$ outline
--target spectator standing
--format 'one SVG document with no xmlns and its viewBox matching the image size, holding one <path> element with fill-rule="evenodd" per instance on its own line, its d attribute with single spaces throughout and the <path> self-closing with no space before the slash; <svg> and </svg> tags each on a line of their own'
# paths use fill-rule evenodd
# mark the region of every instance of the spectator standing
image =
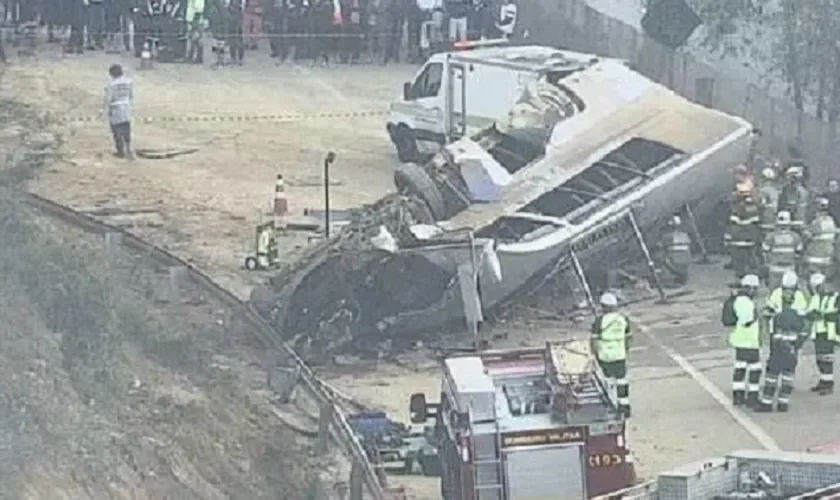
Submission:
<svg viewBox="0 0 840 500">
<path fill-rule="evenodd" d="M 69 0 L 70 30 L 70 35 L 68 45 L 65 50 L 66 53 L 71 53 L 82 54 L 84 51 L 84 33 L 87 22 L 87 4 L 88 0 Z"/>
<path fill-rule="evenodd" d="M 133 81 L 125 75 L 120 65 L 114 64 L 109 68 L 110 82 L 105 89 L 104 112 L 109 122 L 116 150 L 115 155 L 120 158 L 134 159 L 134 154 L 131 143 L 131 125 L 134 102 L 134 94 Z"/>
<path fill-rule="evenodd" d="M 273 58 L 278 58 L 281 62 L 285 60 L 288 53 L 288 44 L 284 37 L 287 33 L 286 12 L 286 4 L 285 0 L 266 0 L 269 2 L 266 14 L 267 26 L 267 31 L 269 36 L 270 56 Z"/>
<path fill-rule="evenodd" d="M 244 13 L 246 6 L 246 0 L 229 0 L 228 11 L 228 16 L 229 20 L 228 27 L 230 54 L 231 59 L 234 64 L 242 65 L 244 61 L 245 44 L 244 41 Z"/>
<path fill-rule="evenodd" d="M 60 41 L 55 34 L 55 30 L 66 23 L 64 18 L 65 16 L 64 8 L 65 0 L 42 0 L 42 16 L 43 22 L 47 25 L 48 43 L 57 43 Z"/>
<path fill-rule="evenodd" d="M 468 10 L 467 23 L 467 40 L 478 40 L 482 38 L 485 25 L 485 19 L 488 13 L 488 0 L 473 0 L 472 7 Z"/>
<path fill-rule="evenodd" d="M 401 0 L 379 0 L 384 4 L 380 10 L 382 13 L 380 23 L 385 36 L 385 42 L 383 58 L 383 65 L 391 61 L 398 63 L 400 62 L 400 51 L 403 29 L 407 15 L 406 8 L 406 4 Z"/>
<path fill-rule="evenodd" d="M 448 27 L 449 41 L 454 42 L 463 41 L 467 39 L 467 35 L 468 23 L 467 18 L 472 8 L 472 2 L 469 0 L 445 0 L 444 5 L 446 14 L 449 20 Z"/>
<path fill-rule="evenodd" d="M 312 58 L 312 65 L 316 64 L 321 59 L 325 65 L 329 63 L 329 57 L 328 52 L 330 44 L 330 37 L 333 30 L 333 18 L 334 8 L 332 0 L 314 0 L 309 11 L 309 44 L 308 52 Z"/>
<path fill-rule="evenodd" d="M 304 37 L 307 30 L 309 11 L 309 4 L 308 0 L 287 0 L 286 9 L 286 19 L 289 37 L 288 40 L 292 59 L 295 63 L 306 56 L 305 49 L 307 46 L 304 42 Z"/>
<path fill-rule="evenodd" d="M 88 0 L 88 5 L 87 9 L 88 17 L 88 50 L 104 49 L 104 41 L 106 18 L 104 0 Z"/>
<path fill-rule="evenodd" d="M 341 62 L 354 63 L 358 63 L 366 29 L 364 17 L 366 9 L 366 0 L 341 0 L 343 19 L 343 32 L 341 38 L 341 43 L 340 58 Z"/>
<path fill-rule="evenodd" d="M 204 42 L 204 38 L 207 25 L 207 21 L 203 17 L 201 13 L 195 12 L 190 25 L 188 35 L 188 40 L 189 46 L 187 56 L 187 61 L 196 64 L 203 64 Z"/>
<path fill-rule="evenodd" d="M 366 13 L 367 27 L 369 35 L 368 40 L 368 52 L 371 62 L 377 61 L 382 62 L 382 55 L 385 50 L 385 34 L 382 20 L 384 16 L 383 8 L 386 0 L 368 0 L 367 6 L 368 10 Z"/>
<path fill-rule="evenodd" d="M 422 61 L 421 41 L 421 31 L 426 13 L 420 7 L 417 0 L 393 0 L 396 1 L 401 1 L 407 27 L 407 48 L 409 60 L 414 63 L 418 63 Z"/>
<path fill-rule="evenodd" d="M 504 0 L 504 2 L 500 9 L 499 21 L 497 24 L 497 29 L 501 32 L 502 36 L 509 39 L 513 34 L 516 24 L 518 9 L 514 0 Z"/>
</svg>

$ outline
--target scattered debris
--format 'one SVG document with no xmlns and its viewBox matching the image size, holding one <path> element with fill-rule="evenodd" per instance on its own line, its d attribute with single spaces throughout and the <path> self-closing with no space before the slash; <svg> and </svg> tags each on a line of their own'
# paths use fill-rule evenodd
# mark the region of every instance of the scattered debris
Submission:
<svg viewBox="0 0 840 500">
<path fill-rule="evenodd" d="M 645 273 L 663 296 L 646 241 L 659 231 L 659 220 L 688 208 L 701 219 L 714 210 L 729 188 L 729 166 L 746 161 L 753 141 L 753 128 L 745 121 L 699 106 L 648 80 L 618 61 L 605 60 L 558 82 L 538 81 L 516 106 L 541 111 L 524 120 L 495 125 L 448 145 L 424 165 L 402 164 L 395 169 L 396 193 L 346 215 L 346 224 L 337 236 L 313 245 L 298 262 L 282 270 L 252 294 L 252 303 L 290 339 L 309 338 L 299 345 L 318 346 L 321 353 L 347 349 L 378 354 L 387 340 L 396 351 L 424 338 L 418 332 L 437 332 L 443 325 L 463 323 L 468 310 L 490 312 L 559 277 L 573 285 L 575 278 L 592 305 L 592 294 L 610 288 L 606 270 L 637 259 L 648 264 Z M 599 134 L 576 133 L 570 123 L 587 112 L 587 100 L 604 107 L 597 115 Z M 625 81 L 635 81 L 643 90 L 632 102 L 603 96 L 625 92 Z M 459 275 L 477 277 L 480 299 L 465 298 Z M 616 145 L 612 138 L 620 135 L 630 138 Z M 693 186 L 689 195 L 678 181 Z M 623 280 L 642 281 L 625 273 Z M 706 154 L 712 148 L 720 154 L 713 157 Z"/>
<path fill-rule="evenodd" d="M 136 149 L 135 153 L 139 158 L 159 160 L 160 159 L 170 159 L 179 156 L 192 154 L 200 150 L 197 148 L 183 148 L 181 149 Z"/>
</svg>

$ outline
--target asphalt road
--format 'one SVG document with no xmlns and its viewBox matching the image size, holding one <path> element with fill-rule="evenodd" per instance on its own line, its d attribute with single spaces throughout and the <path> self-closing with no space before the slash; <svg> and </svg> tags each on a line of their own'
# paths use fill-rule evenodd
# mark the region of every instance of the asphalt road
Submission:
<svg viewBox="0 0 840 500">
<path fill-rule="evenodd" d="M 639 326 L 629 355 L 634 409 L 633 428 L 639 439 L 634 442 L 639 461 L 653 467 L 651 472 L 667 468 L 667 463 L 678 464 L 743 448 L 803 451 L 812 446 L 840 440 L 840 426 L 834 425 L 835 416 L 840 410 L 840 395 L 821 397 L 809 392 L 817 377 L 812 344 L 808 343 L 801 354 L 790 413 L 761 414 L 732 408 L 730 401 L 733 352 L 727 346 L 728 332 L 719 323 L 722 298 L 708 300 L 715 292 L 721 297 L 728 293 L 725 285 L 715 290 L 713 283 L 726 283 L 729 276 L 721 269 L 709 266 L 695 269 L 695 293 L 669 305 L 648 303 L 631 307 L 629 313 Z"/>
</svg>

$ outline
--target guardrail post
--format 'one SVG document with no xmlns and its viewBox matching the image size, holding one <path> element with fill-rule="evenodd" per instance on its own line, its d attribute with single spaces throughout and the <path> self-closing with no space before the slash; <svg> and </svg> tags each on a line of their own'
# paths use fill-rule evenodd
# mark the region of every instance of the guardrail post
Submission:
<svg viewBox="0 0 840 500">
<path fill-rule="evenodd" d="M 381 458 L 381 454 L 379 448 L 374 445 L 374 464 L 373 464 L 376 475 L 380 485 L 384 488 L 387 488 L 387 476 L 384 465 Z"/>
<path fill-rule="evenodd" d="M 186 272 L 186 268 L 182 266 L 173 266 L 169 268 L 169 286 L 168 290 L 170 302 L 175 303 L 180 302 L 181 283 L 183 282 Z"/>
<path fill-rule="evenodd" d="M 109 232 L 104 235 L 105 248 L 106 254 L 110 257 L 114 257 L 122 245 L 123 241 L 123 234 L 118 232 Z"/>
<path fill-rule="evenodd" d="M 349 488 L 350 488 L 348 483 L 343 481 L 335 482 L 334 489 L 339 500 L 347 500 L 349 492 Z"/>
<path fill-rule="evenodd" d="M 323 484 L 317 472 L 310 472 L 307 477 L 308 487 L 308 498 L 314 500 L 322 500 L 326 498 L 325 492 L 323 490 Z"/>
<path fill-rule="evenodd" d="M 329 430 L 333 409 L 330 404 L 323 404 L 320 408 L 319 416 L 318 437 L 318 453 L 323 454 L 327 452 L 329 448 Z"/>
<path fill-rule="evenodd" d="M 363 490 L 364 476 L 361 465 L 355 459 L 352 464 L 350 475 L 350 500 L 363 500 Z"/>
</svg>

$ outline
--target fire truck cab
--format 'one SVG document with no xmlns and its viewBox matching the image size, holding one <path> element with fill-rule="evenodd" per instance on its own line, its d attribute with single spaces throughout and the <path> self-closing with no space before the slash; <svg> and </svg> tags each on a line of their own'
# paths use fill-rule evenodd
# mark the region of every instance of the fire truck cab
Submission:
<svg viewBox="0 0 840 500">
<path fill-rule="evenodd" d="M 454 355 L 444 358 L 440 404 L 428 405 L 424 394 L 413 394 L 410 404 L 412 421 L 421 422 L 433 411 L 436 415 L 435 437 L 441 461 L 441 492 L 444 500 L 494 500 L 579 499 L 593 497 L 632 485 L 636 479 L 625 437 L 625 421 L 619 411 L 615 391 L 582 342 L 557 344 L 548 343 L 542 348 L 484 351 Z"/>
</svg>

